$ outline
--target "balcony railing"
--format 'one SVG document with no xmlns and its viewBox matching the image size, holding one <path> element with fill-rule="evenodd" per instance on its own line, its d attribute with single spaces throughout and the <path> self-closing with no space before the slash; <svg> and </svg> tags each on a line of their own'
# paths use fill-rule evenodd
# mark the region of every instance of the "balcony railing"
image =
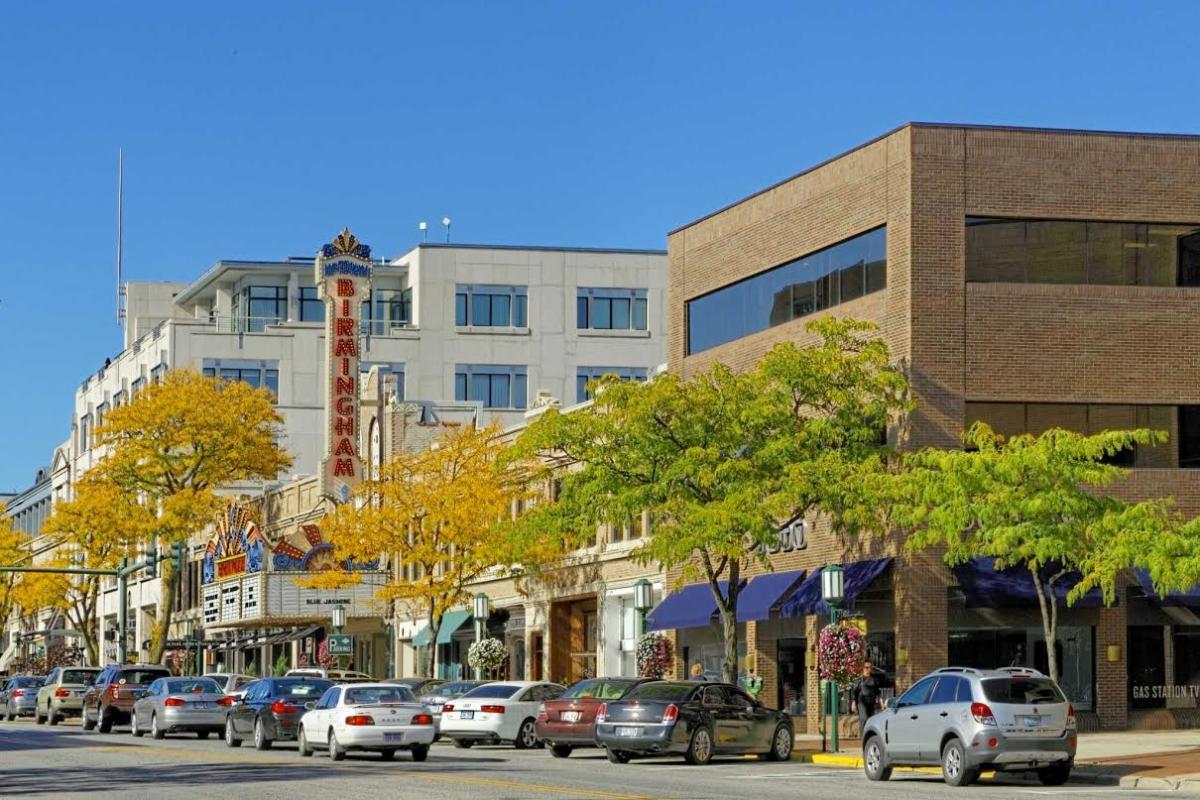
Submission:
<svg viewBox="0 0 1200 800">
<path fill-rule="evenodd" d="M 268 328 L 292 323 L 280 317 L 257 317 L 219 316 L 211 319 L 219 333 L 264 333 Z M 385 336 L 394 335 L 406 331 L 413 331 L 417 328 L 408 321 L 396 320 L 362 320 L 360 327 L 362 335 L 375 336 Z M 307 320 L 304 324 L 311 324 Z"/>
</svg>

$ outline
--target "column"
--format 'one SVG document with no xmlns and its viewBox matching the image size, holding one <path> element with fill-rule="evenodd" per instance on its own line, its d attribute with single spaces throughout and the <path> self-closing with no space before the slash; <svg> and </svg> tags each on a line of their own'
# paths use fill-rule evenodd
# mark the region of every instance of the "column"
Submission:
<svg viewBox="0 0 1200 800">
<path fill-rule="evenodd" d="M 1097 652 L 1096 689 L 1096 710 L 1102 730 L 1119 730 L 1127 728 L 1129 720 L 1127 630 L 1126 590 L 1118 590 L 1115 607 L 1099 609 L 1096 637 Z"/>
<path fill-rule="evenodd" d="M 758 697 L 761 702 L 772 707 L 777 706 L 778 690 L 778 670 L 776 641 L 761 637 L 757 621 L 746 622 L 745 628 L 747 654 L 752 655 L 754 673 L 763 680 L 763 687 Z"/>
<path fill-rule="evenodd" d="M 819 735 L 822 717 L 821 710 L 820 679 L 817 656 L 817 645 L 822 622 L 816 615 L 806 615 L 805 620 L 806 654 L 805 677 L 806 732 L 811 735 Z"/>
<path fill-rule="evenodd" d="M 944 565 L 939 551 L 913 554 L 903 554 L 897 557 L 893 567 L 895 571 L 894 579 L 897 694 L 901 693 L 921 677 L 935 669 L 948 664 L 948 596 Z"/>
<path fill-rule="evenodd" d="M 299 320 L 299 294 L 300 294 L 298 273 L 293 271 L 288 275 L 287 304 L 287 322 L 293 322 Z"/>
</svg>

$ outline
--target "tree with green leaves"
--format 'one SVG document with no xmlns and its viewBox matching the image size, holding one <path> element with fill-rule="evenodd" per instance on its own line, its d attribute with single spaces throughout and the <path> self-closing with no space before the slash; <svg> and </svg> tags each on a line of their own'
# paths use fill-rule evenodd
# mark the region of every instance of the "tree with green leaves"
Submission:
<svg viewBox="0 0 1200 800">
<path fill-rule="evenodd" d="M 892 522 L 908 533 L 906 545 L 910 550 L 943 549 L 946 564 L 957 565 L 979 557 L 994 558 L 996 568 L 1021 567 L 1029 572 L 1038 599 L 1051 675 L 1059 677 L 1056 646 L 1060 601 L 1072 605 L 1092 589 L 1100 589 L 1106 602 L 1112 601 L 1123 572 L 1138 567 L 1148 569 L 1157 591 L 1181 591 L 1200 581 L 1200 526 L 1181 517 L 1166 498 L 1130 503 L 1103 491 L 1129 471 L 1105 462 L 1128 448 L 1164 443 L 1165 433 L 1141 429 L 1085 435 L 1059 429 L 1004 438 L 982 423 L 975 423 L 964 433 L 965 450 L 926 449 L 906 454 L 890 505 Z M 1068 578 L 1078 580 L 1066 591 Z"/>
<path fill-rule="evenodd" d="M 563 483 L 558 503 L 540 505 L 525 515 L 524 526 L 546 537 L 584 537 L 599 524 L 624 525 L 647 509 L 652 522 L 643 544 L 633 553 L 640 561 L 680 570 L 683 580 L 704 579 L 716 600 L 724 632 L 723 675 L 730 682 L 737 676 L 737 604 L 748 564 L 768 564 L 767 548 L 778 541 L 780 526 L 797 517 L 821 513 L 831 516 L 838 530 L 851 531 L 877 520 L 879 476 L 889 468 L 886 427 L 907 409 L 907 381 L 870 323 L 823 318 L 805 326 L 817 338 L 813 345 L 778 344 L 753 369 L 740 373 L 718 363 L 688 381 L 672 373 L 643 384 L 621 382 L 609 375 L 592 383 L 593 406 L 568 413 L 548 410 L 521 435 L 516 450 L 521 457 L 536 456 Z"/>
</svg>

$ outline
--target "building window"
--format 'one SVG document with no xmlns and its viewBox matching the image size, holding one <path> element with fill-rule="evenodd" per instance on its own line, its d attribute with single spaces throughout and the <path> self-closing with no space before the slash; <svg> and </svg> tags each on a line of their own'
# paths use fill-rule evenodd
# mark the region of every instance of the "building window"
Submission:
<svg viewBox="0 0 1200 800">
<path fill-rule="evenodd" d="M 610 542 L 619 542 L 640 540 L 645 534 L 645 511 L 634 515 L 626 522 L 622 524 L 612 525 L 610 529 Z"/>
<path fill-rule="evenodd" d="M 695 354 L 886 288 L 886 227 L 880 227 L 719 289 L 687 302 L 687 354 Z"/>
<path fill-rule="evenodd" d="M 168 367 L 164 364 L 157 365 L 151 370 L 150 377 L 152 383 L 157 384 L 161 383 L 165 376 Z"/>
<path fill-rule="evenodd" d="M 205 360 L 202 372 L 207 377 L 230 381 L 242 381 L 256 388 L 265 387 L 278 399 L 279 375 L 276 361 L 227 361 Z"/>
<path fill-rule="evenodd" d="M 299 308 L 299 319 L 303 322 L 325 322 L 325 303 L 318 295 L 318 287 L 300 287 Z"/>
<path fill-rule="evenodd" d="M 1178 413 L 1179 466 L 1183 468 L 1200 468 L 1200 406 L 1193 405 L 1179 406 Z"/>
<path fill-rule="evenodd" d="M 583 402 L 592 398 L 587 385 L 605 375 L 615 375 L 619 380 L 626 381 L 632 380 L 645 381 L 647 377 L 647 370 L 643 368 L 594 367 L 577 367 L 577 402 Z"/>
<path fill-rule="evenodd" d="M 459 401 L 474 401 L 481 402 L 485 408 L 525 408 L 527 404 L 527 368 L 523 366 L 473 365 L 457 365 L 455 377 L 455 399 Z"/>
<path fill-rule="evenodd" d="M 1186 225 L 969 217 L 966 221 L 966 273 L 968 281 L 1143 286 L 1200 286 L 1200 226 Z"/>
<path fill-rule="evenodd" d="M 275 325 L 287 318 L 287 286 L 249 286 L 244 291 L 246 315 L 244 330 L 248 332 L 261 332 L 269 325 Z"/>
<path fill-rule="evenodd" d="M 112 408 L 121 408 L 125 403 L 125 394 L 124 390 L 120 390 L 113 394 Z"/>
<path fill-rule="evenodd" d="M 528 297 L 527 286 L 457 285 L 456 290 L 456 325 L 478 327 L 515 327 L 522 328 L 527 326 Z"/>
<path fill-rule="evenodd" d="M 132 382 L 131 387 L 131 399 L 136 397 L 142 390 L 145 387 L 146 381 L 144 377 L 139 377 Z"/>
<path fill-rule="evenodd" d="M 362 303 L 362 330 L 364 334 L 378 336 L 387 335 L 394 329 L 411 327 L 412 291 L 411 288 L 403 290 L 378 289 L 373 292 L 371 303 Z"/>
<path fill-rule="evenodd" d="M 90 436 L 91 430 L 91 416 L 86 414 L 80 417 L 78 432 L 78 446 L 80 452 L 84 452 L 90 449 L 91 445 L 91 440 Z"/>
<path fill-rule="evenodd" d="M 104 419 L 107 414 L 109 407 L 107 403 L 102 403 L 95 409 L 95 427 L 98 429 L 104 424 Z"/>
<path fill-rule="evenodd" d="M 647 290 L 641 289 L 579 288 L 577 298 L 577 329 L 612 330 L 647 330 Z"/>
</svg>

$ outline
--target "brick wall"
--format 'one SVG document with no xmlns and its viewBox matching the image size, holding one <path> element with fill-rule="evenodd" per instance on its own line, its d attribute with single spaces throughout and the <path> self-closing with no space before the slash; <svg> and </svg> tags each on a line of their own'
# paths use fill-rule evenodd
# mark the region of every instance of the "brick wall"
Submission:
<svg viewBox="0 0 1200 800">
<path fill-rule="evenodd" d="M 1103 730 L 1118 730 L 1127 727 L 1129 718 L 1127 667 L 1127 633 L 1128 629 L 1126 593 L 1123 589 L 1118 595 L 1116 607 L 1099 609 L 1099 620 L 1095 632 L 1096 650 L 1096 691 L 1097 695 L 1096 712 Z M 1109 662 L 1108 653 L 1109 647 L 1116 647 L 1116 660 Z"/>
</svg>

